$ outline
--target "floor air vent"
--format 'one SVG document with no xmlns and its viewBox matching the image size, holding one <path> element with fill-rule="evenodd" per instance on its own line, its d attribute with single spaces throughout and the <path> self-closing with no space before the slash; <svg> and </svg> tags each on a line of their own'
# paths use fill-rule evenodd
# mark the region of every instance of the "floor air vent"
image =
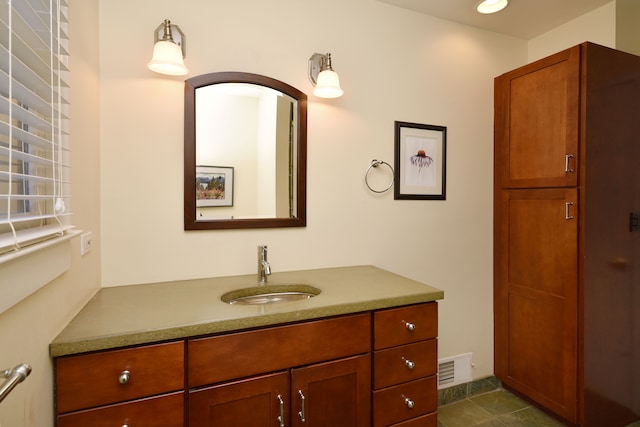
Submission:
<svg viewBox="0 0 640 427">
<path fill-rule="evenodd" d="M 438 362 L 438 388 L 444 388 L 471 381 L 472 377 L 471 372 L 471 365 L 472 353 L 468 353 L 448 358 L 440 359 Z"/>
</svg>

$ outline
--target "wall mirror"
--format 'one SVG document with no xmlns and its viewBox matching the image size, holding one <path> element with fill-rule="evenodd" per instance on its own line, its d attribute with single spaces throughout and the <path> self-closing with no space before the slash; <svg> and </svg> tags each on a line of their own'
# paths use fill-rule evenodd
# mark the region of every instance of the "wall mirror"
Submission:
<svg viewBox="0 0 640 427">
<path fill-rule="evenodd" d="M 184 230 L 290 227 L 306 227 L 306 171 L 307 95 L 283 82 L 256 74 L 236 72 L 219 72 L 194 77 L 185 81 L 184 188 Z"/>
</svg>

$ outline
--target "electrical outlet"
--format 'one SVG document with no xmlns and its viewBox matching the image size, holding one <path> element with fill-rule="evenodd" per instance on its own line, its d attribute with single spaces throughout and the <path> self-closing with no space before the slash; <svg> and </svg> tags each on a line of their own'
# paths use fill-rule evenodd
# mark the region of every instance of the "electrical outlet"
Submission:
<svg viewBox="0 0 640 427">
<path fill-rule="evenodd" d="M 90 251 L 91 251 L 93 242 L 92 241 L 92 234 L 91 232 L 88 232 L 81 234 L 80 239 L 81 237 L 80 244 L 80 249 L 81 255 L 84 255 Z"/>
</svg>

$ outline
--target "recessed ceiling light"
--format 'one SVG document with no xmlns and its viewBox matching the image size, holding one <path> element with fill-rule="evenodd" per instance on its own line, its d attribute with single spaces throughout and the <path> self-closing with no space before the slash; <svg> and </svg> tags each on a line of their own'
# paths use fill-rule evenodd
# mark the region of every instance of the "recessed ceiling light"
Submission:
<svg viewBox="0 0 640 427">
<path fill-rule="evenodd" d="M 476 5 L 476 9 L 479 13 L 486 14 L 491 14 L 500 11 L 505 8 L 508 4 L 508 0 L 482 0 Z"/>
</svg>

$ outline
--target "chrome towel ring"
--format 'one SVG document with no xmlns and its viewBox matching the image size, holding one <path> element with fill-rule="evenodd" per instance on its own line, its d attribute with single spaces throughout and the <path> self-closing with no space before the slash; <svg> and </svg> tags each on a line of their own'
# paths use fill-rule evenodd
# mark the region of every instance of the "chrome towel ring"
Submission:
<svg viewBox="0 0 640 427">
<path fill-rule="evenodd" d="M 373 159 L 371 163 L 367 169 L 365 175 L 365 182 L 367 186 L 372 192 L 377 193 L 383 193 L 389 190 L 393 186 L 394 182 L 394 170 L 392 166 L 388 163 L 384 161 Z M 372 168 L 376 168 L 381 165 L 386 165 L 390 169 L 391 173 L 391 180 L 388 186 L 381 190 L 377 190 L 371 187 L 369 183 L 368 178 L 370 172 Z"/>
</svg>

